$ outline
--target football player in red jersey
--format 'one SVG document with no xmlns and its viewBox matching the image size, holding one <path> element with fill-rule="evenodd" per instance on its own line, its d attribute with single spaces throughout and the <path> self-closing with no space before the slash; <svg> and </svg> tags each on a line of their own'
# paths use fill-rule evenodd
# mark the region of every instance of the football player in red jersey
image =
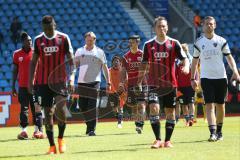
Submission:
<svg viewBox="0 0 240 160">
<path fill-rule="evenodd" d="M 28 93 L 27 86 L 28 88 L 29 69 L 28 71 L 29 66 L 32 56 L 32 40 L 30 36 L 25 32 L 24 31 L 21 35 L 22 47 L 21 49 L 15 51 L 13 55 L 13 77 L 12 92 L 13 96 L 17 96 L 17 92 L 15 86 L 15 84 L 18 77 L 19 92 L 18 97 L 18 98 L 21 105 L 20 120 L 20 125 L 22 129 L 22 131 L 17 137 L 22 140 L 23 139 L 27 139 L 28 137 L 27 131 L 28 121 L 28 115 L 29 103 L 32 112 L 33 122 L 35 126 L 35 130 L 33 134 L 34 139 L 35 138 L 42 138 L 44 137 L 42 131 L 42 116 L 41 109 L 39 106 L 38 108 L 34 106 L 33 95 Z M 40 110 L 40 112 L 36 112 L 35 110 Z"/>
<path fill-rule="evenodd" d="M 142 88 L 142 92 L 140 94 L 136 94 L 136 90 L 137 82 L 139 74 L 139 66 L 141 63 L 143 55 L 143 52 L 138 48 L 139 42 L 140 44 L 140 39 L 139 35 L 132 35 L 129 39 L 129 45 L 130 49 L 123 57 L 123 66 L 124 66 L 128 76 L 128 87 L 127 105 L 131 107 L 132 109 L 133 115 L 134 121 L 135 119 L 136 130 L 138 134 L 141 134 L 143 129 L 145 116 L 146 104 L 147 91 L 147 87 L 145 84 Z"/>
<path fill-rule="evenodd" d="M 182 63 L 177 63 L 176 68 L 176 75 L 178 83 L 178 92 L 179 90 L 182 94 L 179 98 L 179 103 L 181 104 L 183 112 L 184 117 L 186 121 L 186 126 L 192 126 L 193 124 L 195 108 L 194 101 L 195 103 L 195 97 L 194 99 L 195 91 L 192 89 L 191 84 L 191 75 L 190 71 L 188 74 L 183 74 L 181 70 L 182 68 Z M 189 60 L 190 62 L 192 58 L 189 52 L 188 45 L 184 43 L 185 44 L 181 44 L 183 49 Z"/>
<path fill-rule="evenodd" d="M 56 30 L 56 24 L 54 18 L 51 16 L 47 15 L 42 18 L 42 26 L 43 32 L 39 35 L 35 37 L 34 46 L 34 51 L 33 56 L 30 67 L 29 90 L 32 93 L 33 83 L 33 79 L 37 62 L 36 83 L 39 87 L 37 92 L 39 99 L 40 105 L 44 108 L 45 116 L 45 122 L 46 132 L 49 142 L 50 146 L 49 150 L 46 154 L 56 154 L 57 151 L 54 140 L 53 127 L 53 115 L 55 114 L 56 119 L 58 122 L 58 127 L 59 131 L 58 138 L 59 152 L 63 154 L 66 150 L 66 145 L 63 139 L 65 129 L 66 125 L 66 115 L 65 111 L 66 103 L 66 97 L 65 90 L 66 92 L 67 72 L 65 66 L 66 62 L 69 62 L 70 65 L 73 65 L 73 51 L 69 37 L 65 34 Z M 73 86 L 74 78 L 73 77 L 74 72 L 72 72 L 70 85 Z M 53 105 L 53 99 L 55 100 L 56 106 L 54 109 Z"/>
<path fill-rule="evenodd" d="M 175 60 L 176 58 L 180 59 L 183 65 L 182 72 L 185 74 L 189 73 L 189 62 L 186 57 L 182 50 L 181 46 L 178 40 L 171 38 L 167 36 L 168 26 L 167 20 L 163 17 L 160 16 L 155 19 L 154 28 L 156 33 L 156 37 L 144 43 L 143 58 L 143 63 L 140 70 L 144 70 L 140 74 L 138 82 L 140 87 L 144 76 L 147 75 L 147 82 L 149 87 L 148 96 L 148 102 L 150 109 L 150 122 L 156 139 L 151 147 L 152 148 L 173 147 L 170 141 L 175 125 L 175 117 L 176 95 L 176 91 L 177 83 L 175 75 Z M 162 100 L 162 104 L 164 108 L 166 116 L 166 123 L 165 127 L 166 131 L 165 142 L 161 141 L 160 130 L 160 115 L 159 117 L 160 109 L 160 100 Z"/>
</svg>

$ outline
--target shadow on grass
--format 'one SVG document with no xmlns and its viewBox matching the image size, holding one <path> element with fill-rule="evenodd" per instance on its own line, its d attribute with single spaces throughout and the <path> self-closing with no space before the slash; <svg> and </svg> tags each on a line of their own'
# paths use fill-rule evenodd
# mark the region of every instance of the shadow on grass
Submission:
<svg viewBox="0 0 240 160">
<path fill-rule="evenodd" d="M 16 138 L 14 139 L 6 139 L 0 140 L 0 143 L 8 142 L 21 141 L 32 140 L 36 140 L 38 139 L 30 138 L 22 140 L 20 140 Z"/>
<path fill-rule="evenodd" d="M 16 158 L 27 157 L 34 157 L 45 156 L 43 155 L 49 156 L 45 154 L 31 154 L 29 155 L 12 155 L 0 156 L 0 159 L 5 158 L 14 158 L 12 159 Z"/>
<path fill-rule="evenodd" d="M 127 146 L 142 146 L 151 145 L 151 143 L 146 143 L 144 144 L 134 144 L 124 145 Z"/>
<path fill-rule="evenodd" d="M 138 148 L 132 149 L 126 148 L 128 149 L 114 149 L 110 150 L 112 149 L 108 150 L 100 150 L 86 151 L 74 152 L 71 154 L 80 154 L 95 153 L 104 153 L 119 152 L 135 152 L 141 150 L 145 150 L 149 148 Z"/>
<path fill-rule="evenodd" d="M 203 140 L 190 141 L 178 142 L 173 142 L 176 143 L 205 143 L 209 141 L 205 139 Z"/>
<path fill-rule="evenodd" d="M 113 136 L 111 135 L 116 136 L 114 135 L 118 136 L 122 136 L 120 135 L 124 136 L 122 135 L 128 135 L 137 134 L 135 133 L 121 133 L 107 134 L 97 134 L 96 132 L 96 137 L 103 136 Z M 63 137 L 68 138 L 77 138 L 80 137 L 82 138 L 86 137 L 90 137 L 87 135 L 67 135 Z"/>
</svg>

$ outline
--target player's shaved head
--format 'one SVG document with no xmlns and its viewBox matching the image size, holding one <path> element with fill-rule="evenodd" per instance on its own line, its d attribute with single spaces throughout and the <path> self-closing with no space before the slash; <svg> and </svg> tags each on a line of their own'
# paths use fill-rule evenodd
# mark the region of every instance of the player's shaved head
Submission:
<svg viewBox="0 0 240 160">
<path fill-rule="evenodd" d="M 50 24 L 55 23 L 54 18 L 53 17 L 49 15 L 44 15 L 46 16 L 43 16 L 42 20 L 42 24 Z"/>
</svg>

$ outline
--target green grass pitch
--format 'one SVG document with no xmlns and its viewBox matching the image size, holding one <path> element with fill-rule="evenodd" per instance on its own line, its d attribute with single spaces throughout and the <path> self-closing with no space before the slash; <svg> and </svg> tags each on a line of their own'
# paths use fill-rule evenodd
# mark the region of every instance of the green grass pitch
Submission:
<svg viewBox="0 0 240 160">
<path fill-rule="evenodd" d="M 21 128 L 16 127 L 0 128 L 0 159 L 29 160 L 47 160 L 51 159 L 68 160 L 76 159 L 77 160 L 240 160 L 240 117 L 229 117 L 225 119 L 223 130 L 224 140 L 217 142 L 208 142 L 209 134 L 207 123 L 203 123 L 203 119 L 198 119 L 198 122 L 192 127 L 185 127 L 182 118 L 176 126 L 171 140 L 173 141 L 174 148 L 150 149 L 150 146 L 154 139 L 154 138 L 149 121 L 145 122 L 144 130 L 143 134 L 139 135 L 135 132 L 135 127 L 132 121 L 124 122 L 122 130 L 116 127 L 116 122 L 99 122 L 97 126 L 96 137 L 89 137 L 85 135 L 85 124 L 69 124 L 66 129 L 65 138 L 67 145 L 67 152 L 63 154 L 51 155 L 44 155 L 48 149 L 48 143 L 47 139 L 39 140 L 17 140 L 16 138 Z M 161 121 L 161 137 L 165 138 L 165 121 Z M 32 135 L 33 127 L 29 127 L 28 130 L 29 135 Z M 57 126 L 55 126 L 55 138 L 57 135 Z"/>
</svg>

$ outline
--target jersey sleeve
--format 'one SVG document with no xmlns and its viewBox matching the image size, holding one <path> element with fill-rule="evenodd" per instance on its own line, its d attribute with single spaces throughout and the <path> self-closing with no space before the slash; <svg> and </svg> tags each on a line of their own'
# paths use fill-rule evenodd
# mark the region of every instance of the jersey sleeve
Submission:
<svg viewBox="0 0 240 160">
<path fill-rule="evenodd" d="M 230 54 L 231 52 L 231 51 L 228 44 L 226 40 L 225 41 L 224 39 L 223 44 L 221 49 L 222 51 L 225 56 Z"/>
<path fill-rule="evenodd" d="M 143 47 L 143 57 L 142 62 L 144 63 L 148 62 L 149 58 L 148 49 L 146 42 Z"/>
<path fill-rule="evenodd" d="M 35 37 L 33 44 L 33 49 L 34 53 L 33 51 L 34 54 L 39 54 L 39 50 L 37 44 L 37 39 Z"/>
<path fill-rule="evenodd" d="M 101 60 L 103 64 L 107 64 L 107 61 L 106 56 L 103 50 L 99 48 L 99 52 L 101 52 Z"/>
<path fill-rule="evenodd" d="M 66 53 L 70 53 L 73 54 L 73 50 L 70 39 L 67 35 L 65 41 L 64 45 L 66 52 Z"/>
<path fill-rule="evenodd" d="M 176 53 L 178 59 L 182 60 L 187 57 L 182 48 L 179 42 L 180 41 L 176 41 L 175 49 Z"/>
<path fill-rule="evenodd" d="M 18 65 L 18 58 L 16 52 L 14 52 L 13 55 L 13 63 L 17 65 Z"/>
<path fill-rule="evenodd" d="M 199 47 L 198 47 L 196 43 L 195 43 L 193 47 L 194 47 L 193 50 L 194 50 L 193 53 L 193 58 L 199 58 L 200 54 L 200 50 L 201 51 Z"/>
</svg>

